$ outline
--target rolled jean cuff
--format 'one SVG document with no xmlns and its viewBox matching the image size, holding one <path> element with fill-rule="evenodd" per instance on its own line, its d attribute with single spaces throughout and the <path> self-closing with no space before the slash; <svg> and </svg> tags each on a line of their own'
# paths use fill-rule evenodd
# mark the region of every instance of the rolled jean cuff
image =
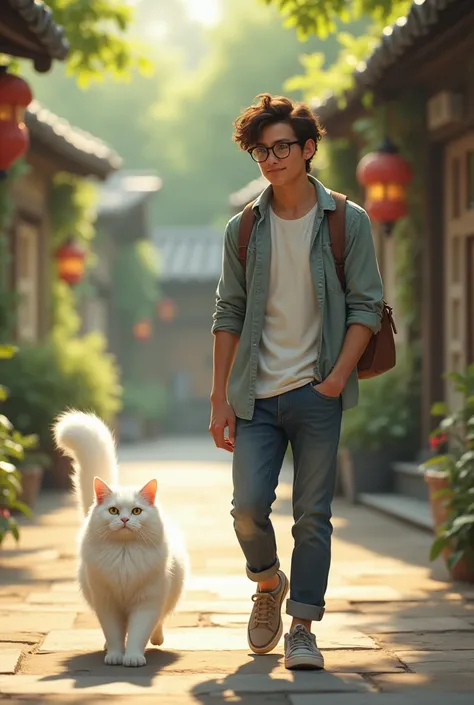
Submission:
<svg viewBox="0 0 474 705">
<path fill-rule="evenodd" d="M 273 566 L 263 571 L 259 572 L 254 572 L 249 569 L 248 564 L 246 567 L 247 576 L 251 581 L 256 582 L 262 582 L 269 579 L 275 575 L 276 575 L 280 567 L 280 563 L 278 557 Z"/>
<path fill-rule="evenodd" d="M 325 612 L 325 607 L 312 605 L 296 602 L 290 599 L 288 599 L 286 603 L 286 612 L 291 616 L 298 619 L 313 621 L 321 621 Z"/>
</svg>

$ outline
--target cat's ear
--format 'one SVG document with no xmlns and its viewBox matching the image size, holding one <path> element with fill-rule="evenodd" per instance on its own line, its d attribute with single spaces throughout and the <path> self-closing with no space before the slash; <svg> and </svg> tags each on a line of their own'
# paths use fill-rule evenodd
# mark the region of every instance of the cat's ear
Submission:
<svg viewBox="0 0 474 705">
<path fill-rule="evenodd" d="M 157 491 L 157 481 L 154 479 L 150 481 L 141 489 L 139 494 L 151 505 L 155 504 L 156 495 Z"/>
<path fill-rule="evenodd" d="M 112 494 L 112 489 L 102 480 L 98 477 L 94 477 L 94 491 L 96 500 L 99 505 L 103 503 L 106 498 Z"/>
</svg>

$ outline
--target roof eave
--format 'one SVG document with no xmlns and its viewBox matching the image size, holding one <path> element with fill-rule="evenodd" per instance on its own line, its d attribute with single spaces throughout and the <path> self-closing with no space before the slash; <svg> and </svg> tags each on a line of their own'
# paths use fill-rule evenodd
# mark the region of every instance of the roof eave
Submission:
<svg viewBox="0 0 474 705">
<path fill-rule="evenodd" d="M 405 56 L 412 49 L 416 49 L 418 41 L 428 38 L 431 32 L 435 31 L 443 19 L 443 14 L 456 4 L 468 6 L 471 0 L 425 0 L 421 3 L 414 1 L 405 19 L 401 18 L 391 27 L 386 29 L 379 43 L 367 61 L 365 66 L 362 70 L 354 72 L 354 88 L 343 96 L 343 107 L 337 97 L 331 96 L 321 104 L 312 101 L 312 108 L 326 127 L 336 116 L 354 110 L 362 110 L 362 99 L 365 92 L 370 91 L 377 91 L 381 86 L 386 75 L 401 57 Z"/>
<path fill-rule="evenodd" d="M 93 176 L 103 181 L 112 173 L 120 169 L 122 165 L 122 158 L 98 139 L 88 134 L 89 140 L 85 137 L 86 133 L 74 128 L 67 123 L 40 106 L 35 100 L 26 111 L 25 119 L 30 135 L 32 146 L 39 145 L 43 146 L 47 152 L 63 165 L 64 170 L 77 175 L 85 177 Z M 80 141 L 85 143 L 83 147 L 76 143 Z"/>
<path fill-rule="evenodd" d="M 33 60 L 35 68 L 40 72 L 47 72 L 50 68 L 54 59 L 62 61 L 68 56 L 70 45 L 66 38 L 64 28 L 57 24 L 54 20 L 53 14 L 50 8 L 43 4 L 39 4 L 32 0 L 6 0 L 10 8 L 21 20 L 30 37 L 30 42 L 26 37 L 23 44 L 12 41 L 7 48 L 10 55 Z"/>
</svg>

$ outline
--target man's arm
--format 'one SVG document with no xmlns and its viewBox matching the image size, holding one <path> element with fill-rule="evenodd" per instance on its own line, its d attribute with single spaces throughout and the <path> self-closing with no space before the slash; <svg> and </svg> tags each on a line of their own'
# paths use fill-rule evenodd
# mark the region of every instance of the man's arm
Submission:
<svg viewBox="0 0 474 705">
<path fill-rule="evenodd" d="M 347 331 L 340 354 L 332 371 L 322 383 L 324 390 L 329 396 L 338 396 L 342 391 L 350 375 L 359 361 L 372 335 L 379 331 L 383 307 L 383 286 L 377 263 L 369 216 L 364 211 L 358 213 L 348 233 L 345 254 L 346 297 L 347 315 Z"/>
<path fill-rule="evenodd" d="M 215 311 L 213 317 L 212 333 L 223 330 L 240 336 L 243 326 L 246 310 L 246 290 L 245 275 L 239 258 L 238 251 L 237 236 L 238 220 L 234 217 L 228 224 L 225 231 L 221 275 L 217 286 Z"/>
<path fill-rule="evenodd" d="M 216 308 L 214 313 L 212 331 L 214 335 L 213 356 L 213 376 L 211 394 L 211 416 L 209 430 L 213 436 L 216 446 L 233 452 L 235 437 L 235 415 L 227 399 L 228 382 L 234 361 L 246 313 L 246 295 L 245 276 L 238 255 L 236 236 L 231 222 L 227 225 L 224 241 L 222 271 L 216 294 Z M 225 428 L 228 428 L 228 437 L 225 437 Z"/>
</svg>

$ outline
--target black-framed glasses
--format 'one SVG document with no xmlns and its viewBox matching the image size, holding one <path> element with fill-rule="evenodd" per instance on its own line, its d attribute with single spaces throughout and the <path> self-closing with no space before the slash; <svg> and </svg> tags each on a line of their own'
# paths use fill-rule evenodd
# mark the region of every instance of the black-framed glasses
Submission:
<svg viewBox="0 0 474 705">
<path fill-rule="evenodd" d="M 266 161 L 270 155 L 270 151 L 273 152 L 274 156 L 279 159 L 286 159 L 290 154 L 291 146 L 295 144 L 301 144 L 299 140 L 279 142 L 271 147 L 269 147 L 258 145 L 248 150 L 249 153 L 252 159 L 258 163 L 262 163 Z"/>
</svg>

